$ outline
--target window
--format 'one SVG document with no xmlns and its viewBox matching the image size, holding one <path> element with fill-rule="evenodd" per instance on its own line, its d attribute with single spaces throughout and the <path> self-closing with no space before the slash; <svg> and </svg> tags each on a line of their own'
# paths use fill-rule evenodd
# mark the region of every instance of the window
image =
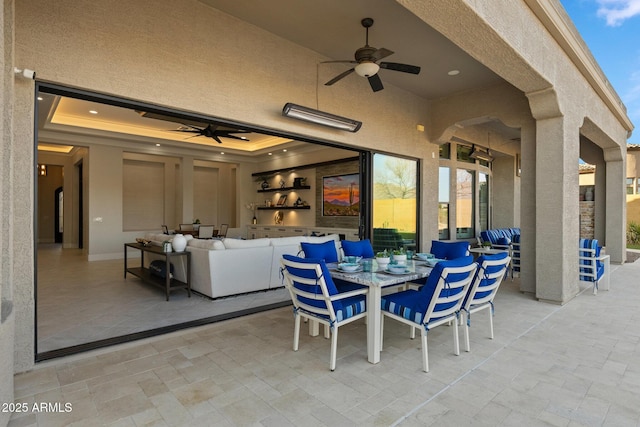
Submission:
<svg viewBox="0 0 640 427">
<path fill-rule="evenodd" d="M 456 238 L 473 238 L 475 235 L 475 229 L 474 225 L 475 217 L 475 202 L 474 198 L 475 186 L 475 174 L 473 170 L 457 169 L 456 180 Z"/>
<path fill-rule="evenodd" d="M 627 193 L 628 195 L 633 194 L 634 194 L 634 178 L 627 178 L 626 183 L 626 187 Z"/>
<path fill-rule="evenodd" d="M 439 167 L 439 194 L 438 219 L 439 239 L 444 240 L 450 239 L 449 218 L 450 190 L 450 169 L 446 167 Z"/>
<path fill-rule="evenodd" d="M 445 143 L 447 144 L 441 144 L 439 147 L 439 158 L 442 159 L 450 159 L 451 144 L 449 143 Z"/>
<path fill-rule="evenodd" d="M 635 194 L 640 194 L 640 179 L 638 178 L 636 178 L 636 189 Z"/>
</svg>

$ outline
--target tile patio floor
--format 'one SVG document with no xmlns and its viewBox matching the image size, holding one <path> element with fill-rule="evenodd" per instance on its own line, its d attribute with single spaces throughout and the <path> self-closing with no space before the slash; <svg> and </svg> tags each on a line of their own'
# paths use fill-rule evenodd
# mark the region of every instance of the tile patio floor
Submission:
<svg viewBox="0 0 640 427">
<path fill-rule="evenodd" d="M 593 296 L 588 288 L 564 306 L 548 305 L 518 291 L 518 281 L 505 280 L 495 301 L 495 340 L 488 339 L 486 317 L 481 313 L 472 317 L 471 352 L 453 356 L 450 330 L 445 325 L 429 332 L 430 373 L 422 373 L 419 340 L 409 340 L 407 328 L 388 320 L 385 325 L 385 345 L 379 365 L 366 362 L 365 324 L 360 321 L 340 328 L 337 370 L 329 372 L 329 340 L 302 334 L 299 352 L 292 352 L 293 319 L 290 308 L 282 308 L 89 353 L 40 363 L 35 370 L 15 376 L 15 401 L 28 403 L 55 402 L 72 404 L 72 412 L 15 414 L 9 426 L 111 425 L 116 426 L 377 426 L 500 426 L 640 426 L 640 261 L 612 268 L 610 291 Z"/>
</svg>

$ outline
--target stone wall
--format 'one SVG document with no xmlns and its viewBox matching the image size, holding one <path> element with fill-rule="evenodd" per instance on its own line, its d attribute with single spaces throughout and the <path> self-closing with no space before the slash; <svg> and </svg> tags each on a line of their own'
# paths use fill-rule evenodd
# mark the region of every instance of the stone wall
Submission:
<svg viewBox="0 0 640 427">
<path fill-rule="evenodd" d="M 594 238 L 594 229 L 595 207 L 595 201 L 580 201 L 580 238 L 587 238 L 591 239 Z"/>
</svg>

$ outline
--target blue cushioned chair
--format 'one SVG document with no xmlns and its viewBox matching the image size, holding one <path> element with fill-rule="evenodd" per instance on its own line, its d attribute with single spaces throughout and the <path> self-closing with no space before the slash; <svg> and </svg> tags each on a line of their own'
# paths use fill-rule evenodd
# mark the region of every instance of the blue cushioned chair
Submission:
<svg viewBox="0 0 640 427">
<path fill-rule="evenodd" d="M 470 352 L 469 328 L 471 325 L 471 314 L 487 309 L 489 314 L 490 338 L 494 339 L 493 318 L 494 311 L 493 300 L 503 279 L 506 275 L 510 260 L 506 251 L 495 255 L 484 255 L 479 257 L 476 261 L 478 268 L 475 274 L 474 279 L 464 300 L 461 308 L 462 320 L 464 327 L 465 350 Z"/>
<path fill-rule="evenodd" d="M 598 284 L 604 273 L 604 263 L 598 259 L 600 256 L 601 248 L 598 244 L 598 239 L 587 239 L 581 238 L 579 242 L 579 280 L 593 283 L 593 295 L 597 294 Z"/>
<path fill-rule="evenodd" d="M 453 322 L 454 354 L 459 355 L 457 316 L 472 280 L 477 267 L 473 257 L 469 256 L 449 261 L 439 262 L 433 269 L 425 285 L 419 290 L 408 290 L 383 296 L 381 302 L 382 313 L 381 320 L 381 331 L 383 336 L 384 326 L 384 318 L 388 317 L 409 325 L 413 336 L 416 327 L 420 327 L 422 344 L 423 372 L 429 372 L 427 340 L 427 332 L 437 326 Z M 381 336 L 381 349 L 383 340 Z"/>
<path fill-rule="evenodd" d="M 365 239 L 358 241 L 354 241 L 344 240 L 341 242 L 344 255 L 347 256 L 353 256 L 367 258 L 374 258 L 375 256 L 371 242 L 369 239 Z"/>
<path fill-rule="evenodd" d="M 348 292 L 339 292 L 333 282 L 324 260 L 318 259 L 302 258 L 285 254 L 281 261 L 286 286 L 290 293 L 294 308 L 294 335 L 293 350 L 298 351 L 300 327 L 300 319 L 304 318 L 324 325 L 326 330 L 330 329 L 331 337 L 330 370 L 335 371 L 336 362 L 338 327 L 364 317 L 366 313 L 366 300 L 367 288 L 362 288 Z"/>
<path fill-rule="evenodd" d="M 515 274 L 517 273 L 519 274 L 521 270 L 520 259 L 521 249 L 520 244 L 521 238 L 520 234 L 513 235 L 511 258 L 512 256 L 511 267 L 511 279 L 513 280 Z"/>
<path fill-rule="evenodd" d="M 465 241 L 446 242 L 444 241 L 432 240 L 431 252 L 437 259 L 453 260 L 459 258 L 469 256 L 470 252 L 469 253 L 470 246 L 469 242 Z"/>
</svg>

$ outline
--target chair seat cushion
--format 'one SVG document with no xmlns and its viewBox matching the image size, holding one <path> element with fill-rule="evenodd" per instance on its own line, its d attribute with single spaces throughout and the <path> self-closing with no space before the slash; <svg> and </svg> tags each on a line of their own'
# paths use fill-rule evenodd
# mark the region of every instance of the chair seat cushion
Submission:
<svg viewBox="0 0 640 427">
<path fill-rule="evenodd" d="M 334 301 L 334 311 L 336 315 L 336 320 L 339 322 L 350 318 L 366 311 L 366 300 L 365 295 L 359 295 L 347 298 L 340 301 L 340 305 L 338 309 Z M 330 316 L 323 315 L 319 315 L 315 313 L 307 313 L 328 321 Z"/>
<path fill-rule="evenodd" d="M 419 310 L 416 310 L 415 303 L 418 298 L 419 300 L 420 292 L 416 290 L 411 289 L 383 296 L 381 299 L 381 309 L 388 312 L 392 313 L 421 325 L 424 316 L 426 307 L 422 306 Z"/>
<path fill-rule="evenodd" d="M 369 239 L 365 239 L 358 241 L 354 241 L 342 240 L 342 248 L 346 256 L 360 256 L 364 258 L 374 258 L 375 256 L 371 243 Z"/>
</svg>

